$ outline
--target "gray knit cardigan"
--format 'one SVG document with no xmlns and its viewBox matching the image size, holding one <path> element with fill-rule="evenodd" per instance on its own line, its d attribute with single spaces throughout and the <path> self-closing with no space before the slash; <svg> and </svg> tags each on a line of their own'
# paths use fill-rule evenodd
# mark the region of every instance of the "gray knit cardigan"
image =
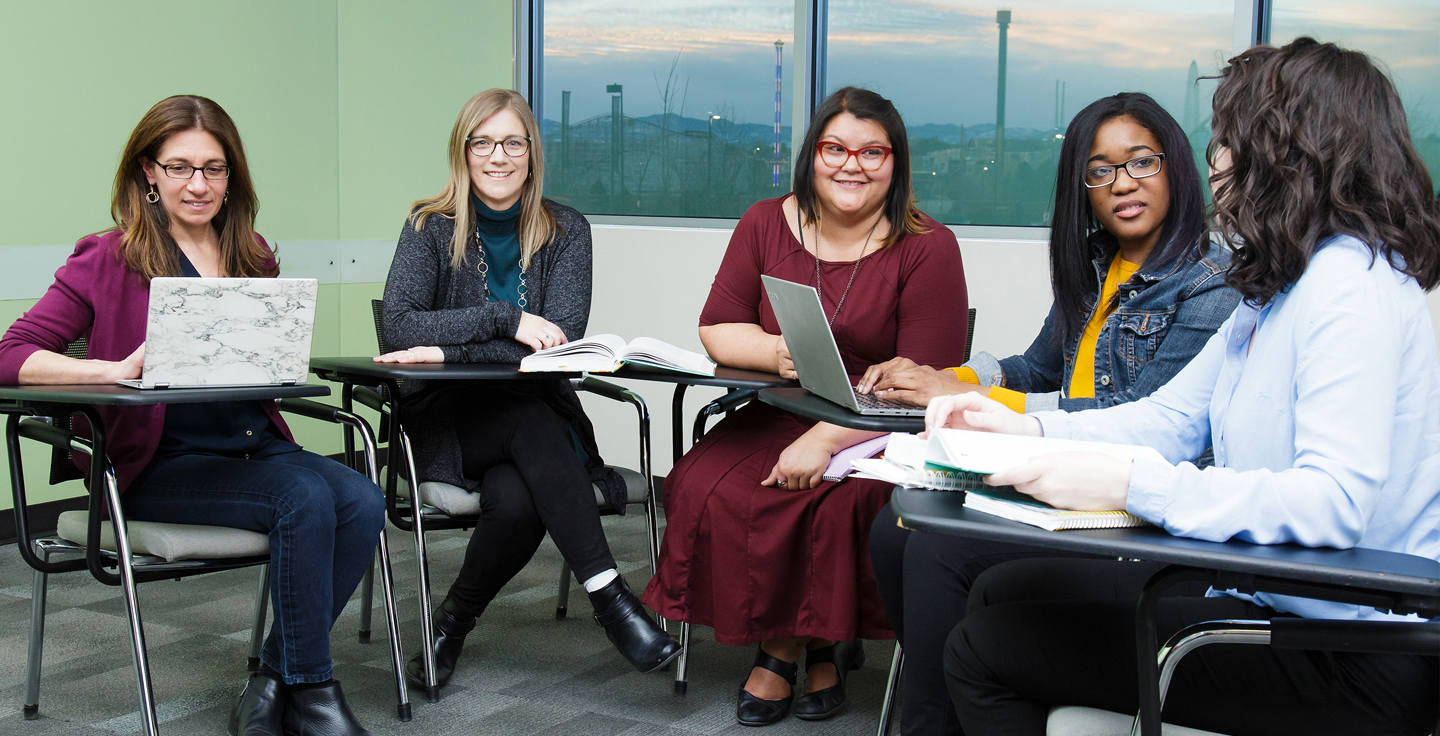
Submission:
<svg viewBox="0 0 1440 736">
<path fill-rule="evenodd" d="M 487 299 L 484 281 L 478 269 L 480 261 L 479 241 L 474 233 L 467 241 L 465 265 L 457 269 L 450 266 L 450 243 L 455 223 L 449 218 L 432 214 L 418 233 L 408 217 L 402 229 L 384 292 L 383 332 L 389 350 L 402 350 L 420 346 L 439 346 L 447 362 L 514 363 L 531 353 L 530 348 L 514 339 L 522 311 L 510 302 Z M 544 203 L 557 219 L 558 231 L 554 239 L 536 252 L 526 273 L 527 310 L 559 326 L 571 341 L 583 337 L 588 323 L 592 283 L 592 255 L 589 223 L 577 210 L 548 200 Z M 457 423 L 477 420 L 474 408 L 446 398 L 467 385 L 409 381 L 402 389 L 405 399 L 405 426 L 413 441 L 417 470 L 422 481 L 438 481 L 477 491 L 480 481 L 463 477 Z M 590 460 L 586 469 L 618 513 L 625 513 L 625 482 L 600 459 L 592 427 L 570 382 L 560 379 L 539 379 L 529 382 L 536 394 L 575 429 Z"/>
</svg>

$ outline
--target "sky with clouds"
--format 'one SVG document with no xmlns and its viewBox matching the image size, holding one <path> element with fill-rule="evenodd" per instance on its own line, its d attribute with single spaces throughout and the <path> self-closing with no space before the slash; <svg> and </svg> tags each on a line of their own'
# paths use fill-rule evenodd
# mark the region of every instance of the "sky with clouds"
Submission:
<svg viewBox="0 0 1440 736">
<path fill-rule="evenodd" d="M 1056 125 L 1056 82 L 1065 85 L 1064 122 L 1084 105 L 1101 96 L 1127 90 L 1148 91 L 1179 117 L 1183 108 L 1190 64 L 1195 61 L 1201 75 L 1215 73 L 1232 51 L 1234 0 L 1189 0 L 1183 3 L 1130 0 L 1033 0 L 1000 4 L 967 0 L 832 0 L 830 4 L 828 86 L 861 83 L 893 99 L 909 123 L 985 124 L 995 122 L 998 37 L 996 7 L 1009 7 L 1006 125 L 1046 129 Z M 788 0 L 547 0 L 545 7 L 546 118 L 560 119 L 560 90 L 572 90 L 571 122 L 610 112 L 607 84 L 623 83 L 626 115 L 660 113 L 664 87 L 670 85 L 670 109 L 696 119 L 715 112 L 741 122 L 768 124 L 773 119 L 775 40 L 785 41 L 782 92 L 785 123 L 789 125 L 795 2 Z M 1400 88 L 1417 134 L 1440 133 L 1440 4 L 1432 0 L 1388 0 L 1358 3 L 1348 0 L 1275 0 L 1273 41 L 1284 42 L 1302 32 L 1370 52 L 1387 63 Z M 1202 82 L 1202 97 L 1207 99 L 1214 82 Z"/>
</svg>

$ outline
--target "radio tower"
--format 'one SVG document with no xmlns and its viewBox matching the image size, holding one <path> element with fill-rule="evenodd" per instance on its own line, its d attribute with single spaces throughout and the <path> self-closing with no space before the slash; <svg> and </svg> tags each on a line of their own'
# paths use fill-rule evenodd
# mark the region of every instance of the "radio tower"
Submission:
<svg viewBox="0 0 1440 736">
<path fill-rule="evenodd" d="M 782 63 L 783 41 L 779 40 L 773 42 L 776 52 L 774 117 L 772 169 L 772 187 L 779 187 L 781 179 L 781 107 Z"/>
</svg>

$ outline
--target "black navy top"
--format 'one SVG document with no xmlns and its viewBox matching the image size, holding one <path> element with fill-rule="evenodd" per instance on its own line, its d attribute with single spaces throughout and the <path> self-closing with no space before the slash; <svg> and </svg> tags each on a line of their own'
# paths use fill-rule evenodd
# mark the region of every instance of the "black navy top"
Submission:
<svg viewBox="0 0 1440 736">
<path fill-rule="evenodd" d="M 258 453 L 277 454 L 299 450 L 298 446 L 287 441 L 272 424 L 259 401 L 227 401 L 223 402 L 176 404 L 167 405 L 162 435 L 155 455 L 206 454 L 248 459 Z M 177 247 L 182 276 L 198 278 L 201 274 Z"/>
</svg>

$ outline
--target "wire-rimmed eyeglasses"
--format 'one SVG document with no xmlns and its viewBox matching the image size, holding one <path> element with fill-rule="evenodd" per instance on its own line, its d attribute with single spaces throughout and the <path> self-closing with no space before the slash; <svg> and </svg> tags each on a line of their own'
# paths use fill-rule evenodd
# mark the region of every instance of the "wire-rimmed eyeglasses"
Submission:
<svg viewBox="0 0 1440 736">
<path fill-rule="evenodd" d="M 160 164 L 157 161 L 156 165 L 163 169 L 168 178 L 186 180 L 192 179 L 197 169 L 203 172 L 203 178 L 211 180 L 220 180 L 227 179 L 230 173 L 230 166 L 212 164 L 201 167 L 196 167 L 186 164 Z"/>
<path fill-rule="evenodd" d="M 531 141 L 529 137 L 513 136 L 498 142 L 501 149 L 507 157 L 516 157 L 526 155 Z M 496 147 L 498 141 L 482 136 L 474 136 L 465 138 L 469 152 L 478 157 L 489 157 Z"/>
<path fill-rule="evenodd" d="M 1088 188 L 1098 188 L 1112 184 L 1118 176 L 1119 169 L 1123 168 L 1132 179 L 1140 179 L 1152 176 L 1160 172 L 1165 153 L 1153 153 L 1137 157 L 1118 165 L 1109 164 L 1087 168 L 1084 173 L 1083 183 Z"/>
</svg>

